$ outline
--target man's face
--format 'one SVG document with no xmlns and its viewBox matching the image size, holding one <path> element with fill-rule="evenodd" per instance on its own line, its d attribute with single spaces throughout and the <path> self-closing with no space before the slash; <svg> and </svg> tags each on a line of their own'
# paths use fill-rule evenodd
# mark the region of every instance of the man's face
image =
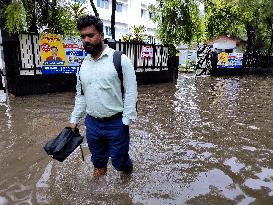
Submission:
<svg viewBox="0 0 273 205">
<path fill-rule="evenodd" d="M 58 52 L 57 48 L 52 48 L 52 56 L 57 57 L 58 53 Z"/>
<path fill-rule="evenodd" d="M 101 52 L 103 47 L 103 43 L 104 35 L 103 33 L 98 32 L 94 26 L 90 26 L 86 27 L 81 30 L 80 29 L 80 33 L 84 48 L 86 52 L 92 55 L 95 55 Z"/>
</svg>

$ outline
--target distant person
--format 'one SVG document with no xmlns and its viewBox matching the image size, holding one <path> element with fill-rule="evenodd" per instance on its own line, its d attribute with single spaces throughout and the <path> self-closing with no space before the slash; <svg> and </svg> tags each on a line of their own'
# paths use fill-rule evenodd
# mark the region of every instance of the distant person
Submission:
<svg viewBox="0 0 273 205">
<path fill-rule="evenodd" d="M 87 115 L 85 119 L 86 133 L 87 142 L 92 155 L 91 158 L 94 168 L 93 176 L 97 177 L 106 175 L 109 157 L 111 157 L 112 164 L 116 170 L 121 171 L 126 174 L 131 174 L 133 170 L 133 164 L 129 156 L 129 125 L 137 116 L 136 108 L 137 92 L 137 85 L 135 71 L 131 61 L 124 53 L 121 57 L 121 61 L 123 80 L 124 93 L 122 95 L 121 82 L 116 69 L 113 63 L 113 55 L 115 51 L 104 44 L 103 22 L 97 17 L 90 15 L 80 16 L 77 22 L 77 27 L 80 32 L 85 51 L 89 54 L 84 59 L 77 74 L 77 79 L 75 103 L 74 109 L 71 115 L 70 124 L 72 130 L 76 128 L 81 116 L 86 112 Z"/>
<path fill-rule="evenodd" d="M 62 62 L 63 61 L 62 58 L 58 57 L 58 48 L 56 46 L 52 46 L 51 48 L 52 56 L 47 57 L 46 60 L 46 61 L 51 62 Z"/>
</svg>

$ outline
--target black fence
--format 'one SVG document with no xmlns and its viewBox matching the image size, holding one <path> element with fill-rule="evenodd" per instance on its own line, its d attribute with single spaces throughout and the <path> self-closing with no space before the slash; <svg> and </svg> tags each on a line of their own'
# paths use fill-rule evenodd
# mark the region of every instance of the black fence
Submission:
<svg viewBox="0 0 273 205">
<path fill-rule="evenodd" d="M 247 52 L 243 54 L 243 58 L 242 67 L 240 68 L 218 68 L 217 65 L 218 60 L 218 56 L 217 52 L 213 51 L 210 46 L 206 45 L 198 46 L 197 55 L 196 70 L 196 74 L 197 76 L 207 74 L 213 75 L 224 74 L 256 74 L 254 73 L 261 74 L 272 74 L 273 72 L 273 56 L 266 56 L 261 54 L 247 53 Z"/>
<path fill-rule="evenodd" d="M 3 46 L 5 65 L 6 65 L 8 88 L 11 93 L 17 96 L 23 95 L 55 92 L 70 91 L 75 90 L 76 76 L 71 74 L 42 75 L 41 70 L 42 65 L 41 61 L 39 41 L 39 34 L 31 34 L 22 34 L 18 36 L 13 36 L 5 35 L 3 38 Z M 132 60 L 136 73 L 138 84 L 163 83 L 167 83 L 174 82 L 178 75 L 178 59 L 175 57 L 169 57 L 168 52 L 168 47 L 161 45 L 137 43 L 138 42 L 128 43 L 119 41 L 115 42 L 109 42 L 109 46 L 122 51 Z M 141 57 L 143 47 L 147 47 L 152 48 L 153 52 L 152 56 L 148 58 Z"/>
<path fill-rule="evenodd" d="M 13 90 L 15 88 L 16 76 L 18 76 L 20 71 L 19 72 L 20 65 L 19 60 L 20 62 L 19 49 L 19 41 L 17 37 L 18 36 L 12 36 L 2 30 L 2 39 L 3 55 L 2 57 L 4 58 L 5 66 L 1 73 L 2 76 L 6 77 L 6 82 L 10 82 L 8 84 L 8 88 L 9 90 Z"/>
<path fill-rule="evenodd" d="M 167 46 L 152 44 L 148 44 L 136 42 L 124 42 L 119 41 L 115 42 L 109 42 L 108 45 L 113 49 L 121 51 L 125 54 L 132 60 L 136 73 L 138 84 L 162 83 L 174 82 L 178 75 L 178 59 L 175 57 L 170 57 L 168 54 L 168 48 Z M 142 49 L 145 48 L 151 48 L 153 52 L 150 58 L 143 58 L 142 53 Z"/>
<path fill-rule="evenodd" d="M 243 64 L 244 68 L 248 69 L 261 68 L 273 68 L 273 56 L 268 56 L 261 54 L 248 53 L 244 53 L 244 60 Z"/>
</svg>

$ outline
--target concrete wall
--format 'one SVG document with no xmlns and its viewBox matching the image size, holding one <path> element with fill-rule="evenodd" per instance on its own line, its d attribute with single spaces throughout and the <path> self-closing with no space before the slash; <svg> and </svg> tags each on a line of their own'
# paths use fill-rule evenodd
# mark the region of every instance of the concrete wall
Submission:
<svg viewBox="0 0 273 205">
<path fill-rule="evenodd" d="M 236 41 L 231 40 L 227 39 L 218 39 L 220 40 L 216 40 L 213 44 L 213 48 L 216 49 L 234 49 L 236 46 Z"/>
<path fill-rule="evenodd" d="M 217 40 L 213 43 L 213 48 L 218 50 L 233 49 L 233 53 L 235 53 L 244 52 L 244 51 L 246 47 L 246 43 L 242 43 L 242 42 L 238 45 L 237 45 L 235 40 L 229 39 L 225 39 L 221 38 Z"/>
</svg>

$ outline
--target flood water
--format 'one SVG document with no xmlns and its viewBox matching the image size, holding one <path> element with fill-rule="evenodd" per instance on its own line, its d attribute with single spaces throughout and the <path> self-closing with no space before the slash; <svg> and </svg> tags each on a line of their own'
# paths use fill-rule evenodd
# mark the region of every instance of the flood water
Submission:
<svg viewBox="0 0 273 205">
<path fill-rule="evenodd" d="M 131 127 L 131 147 L 130 152 L 135 168 L 131 177 L 123 177 L 109 165 L 108 175 L 98 180 L 92 179 L 92 166 L 90 162 L 90 154 L 85 142 L 84 147 L 85 162 L 81 160 L 79 149 L 62 163 L 56 161 L 47 156 L 42 147 L 49 139 L 58 134 L 63 127 L 67 125 L 74 101 L 74 93 L 61 93 L 36 96 L 16 97 L 10 96 L 6 99 L 0 93 L 0 205 L 18 204 L 22 205 L 33 204 L 73 205 L 78 204 L 118 204 L 131 205 L 150 204 L 227 205 L 239 204 L 266 205 L 273 205 L 273 76 L 213 77 L 194 78 L 192 74 L 181 74 L 176 84 L 167 84 L 139 86 L 139 100 L 138 105 L 139 119 Z M 84 125 L 80 130 L 84 135 Z"/>
</svg>

